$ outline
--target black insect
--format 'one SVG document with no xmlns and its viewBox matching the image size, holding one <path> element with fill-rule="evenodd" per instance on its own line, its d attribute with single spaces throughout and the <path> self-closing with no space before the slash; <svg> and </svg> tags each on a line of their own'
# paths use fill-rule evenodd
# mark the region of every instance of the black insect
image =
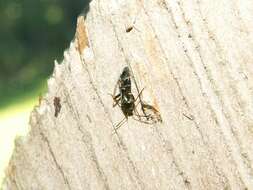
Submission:
<svg viewBox="0 0 253 190">
<path fill-rule="evenodd" d="M 114 90 L 114 94 L 112 96 L 114 100 L 114 102 L 113 106 L 114 108 L 117 104 L 118 105 L 121 107 L 122 111 L 126 118 L 133 115 L 133 112 L 135 107 L 134 102 L 135 102 L 134 99 L 135 99 L 131 91 L 131 83 L 130 72 L 128 67 L 125 67 L 123 70 L 122 75 L 121 73 L 120 78 L 117 83 Z M 119 90 L 119 95 L 118 93 L 115 97 L 115 94 L 118 86 Z"/>
<path fill-rule="evenodd" d="M 53 101 L 55 110 L 54 116 L 57 117 L 61 109 L 61 107 L 60 98 L 58 97 L 54 97 L 54 101 L 53 99 L 54 103 Z"/>
<path fill-rule="evenodd" d="M 118 81 L 114 89 L 113 95 L 111 95 L 114 101 L 113 106 L 114 108 L 117 104 L 120 107 L 124 115 L 125 116 L 123 120 L 118 123 L 115 128 L 115 131 L 123 125 L 128 119 L 128 117 L 133 116 L 137 116 L 138 118 L 133 117 L 133 120 L 134 119 L 140 122 L 148 124 L 153 124 L 158 122 L 162 122 L 162 119 L 159 111 L 152 105 L 143 102 L 141 97 L 142 91 L 143 93 L 144 87 L 140 92 L 135 81 L 134 80 L 138 94 L 139 95 L 135 98 L 131 90 L 131 73 L 129 69 L 129 67 L 125 67 L 122 72 Z M 140 103 L 140 108 L 141 114 L 138 113 L 137 108 L 137 107 Z M 115 95 L 117 90 L 118 88 L 119 94 Z"/>
<path fill-rule="evenodd" d="M 115 129 L 118 129 L 130 116 L 137 115 L 139 118 L 139 115 L 136 109 L 137 104 L 135 103 L 138 98 L 140 98 L 141 92 L 142 94 L 143 88 L 136 99 L 132 93 L 131 88 L 131 76 L 130 71 L 128 67 L 125 67 L 115 87 L 112 97 L 114 101 L 113 107 L 115 107 L 117 105 L 120 107 L 125 117 L 116 127 Z M 119 94 L 115 95 L 117 90 L 117 86 L 119 90 Z"/>
</svg>

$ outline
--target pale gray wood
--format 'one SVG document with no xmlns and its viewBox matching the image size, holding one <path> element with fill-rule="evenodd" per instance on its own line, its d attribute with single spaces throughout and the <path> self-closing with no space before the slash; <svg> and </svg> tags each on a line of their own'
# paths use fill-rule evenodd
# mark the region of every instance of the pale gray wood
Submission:
<svg viewBox="0 0 253 190">
<path fill-rule="evenodd" d="M 214 0 L 210 1 L 200 0 L 177 1 L 171 0 L 92 0 L 87 15 L 78 17 L 76 37 L 64 54 L 64 61 L 60 64 L 56 63 L 53 75 L 48 82 L 48 93 L 43 99 L 40 106 L 35 108 L 31 115 L 31 130 L 28 136 L 18 141 L 7 171 L 3 189 L 47 190 L 64 189 L 153 189 L 253 189 L 253 66 L 253 0 L 238 1 L 234 0 Z M 129 118 L 128 122 L 119 129 L 116 134 L 112 134 L 113 128 L 124 116 L 118 107 L 112 108 L 113 101 L 110 95 L 124 66 L 129 66 L 140 89 L 144 88 L 142 99 L 155 107 L 160 111 L 163 122 L 152 125 L 144 124 Z M 62 106 L 58 117 L 54 116 L 54 97 L 60 97 Z M 137 93 L 133 83 L 133 93 Z"/>
</svg>

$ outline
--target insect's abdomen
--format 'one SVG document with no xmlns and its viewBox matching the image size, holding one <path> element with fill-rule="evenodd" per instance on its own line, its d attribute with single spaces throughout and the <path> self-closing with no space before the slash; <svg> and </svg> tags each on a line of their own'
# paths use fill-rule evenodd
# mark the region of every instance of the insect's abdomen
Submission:
<svg viewBox="0 0 253 190">
<path fill-rule="evenodd" d="M 135 107 L 134 100 L 134 96 L 130 93 L 128 93 L 124 95 L 121 100 L 121 107 L 123 112 L 125 116 L 132 116 L 133 114 L 133 112 Z"/>
</svg>

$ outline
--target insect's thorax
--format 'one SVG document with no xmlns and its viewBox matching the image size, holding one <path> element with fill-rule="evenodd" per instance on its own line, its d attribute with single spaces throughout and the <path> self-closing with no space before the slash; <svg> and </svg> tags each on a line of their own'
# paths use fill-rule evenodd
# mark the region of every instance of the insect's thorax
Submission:
<svg viewBox="0 0 253 190">
<path fill-rule="evenodd" d="M 122 74 L 121 76 L 119 89 L 120 89 L 121 96 L 124 96 L 126 94 L 131 93 L 131 80 L 129 75 L 124 75 Z"/>
<path fill-rule="evenodd" d="M 131 91 L 131 81 L 130 76 L 126 76 L 128 77 L 122 77 L 120 81 L 120 89 L 129 89 L 127 90 Z"/>
</svg>

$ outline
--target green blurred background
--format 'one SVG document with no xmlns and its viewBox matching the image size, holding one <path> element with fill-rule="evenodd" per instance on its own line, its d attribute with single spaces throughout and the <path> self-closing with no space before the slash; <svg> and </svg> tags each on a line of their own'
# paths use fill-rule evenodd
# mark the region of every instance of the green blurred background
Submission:
<svg viewBox="0 0 253 190">
<path fill-rule="evenodd" d="M 39 87 L 52 72 L 54 59 L 62 60 L 63 51 L 68 47 L 69 43 L 73 38 L 75 30 L 76 19 L 84 7 L 84 0 L 77 0 L 73 1 L 65 0 L 1 0 L 0 3 L 0 83 L 0 107 L 6 106 L 12 102 L 15 101 Z"/>
<path fill-rule="evenodd" d="M 12 151 L 14 138 L 18 135 L 25 135 L 28 130 L 29 113 L 38 100 L 39 95 L 46 92 L 46 81 L 52 73 L 55 59 L 60 63 L 63 58 L 63 52 L 69 45 L 74 36 L 77 16 L 82 13 L 83 9 L 88 7 L 88 0 L 76 0 L 72 1 L 68 0 L 1 0 L 0 3 L 0 184 L 3 177 L 3 172 L 4 168 L 7 164 Z"/>
</svg>

